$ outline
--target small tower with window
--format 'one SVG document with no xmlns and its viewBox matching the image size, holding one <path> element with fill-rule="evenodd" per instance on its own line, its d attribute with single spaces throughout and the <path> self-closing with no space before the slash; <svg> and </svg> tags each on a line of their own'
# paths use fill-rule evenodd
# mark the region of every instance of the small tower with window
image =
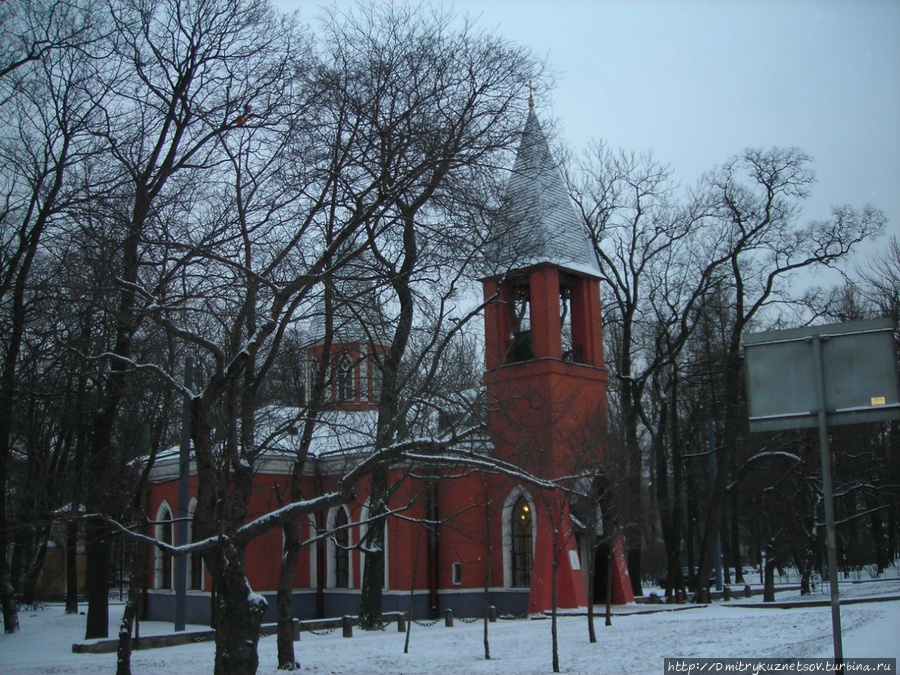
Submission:
<svg viewBox="0 0 900 675">
<path fill-rule="evenodd" d="M 485 301 L 485 377 L 489 411 L 489 426 L 498 455 L 549 481 L 594 471 L 605 461 L 607 403 L 599 287 L 600 271 L 586 232 L 578 218 L 537 117 L 531 107 L 507 192 L 503 216 L 495 225 L 487 258 L 488 274 L 482 279 Z M 507 516 L 507 562 L 512 586 L 521 586 L 527 576 L 530 586 L 529 613 L 538 613 L 550 608 L 551 572 L 556 555 L 559 607 L 582 607 L 587 603 L 576 538 L 564 491 L 524 487 L 532 496 L 531 501 L 518 497 Z M 626 568 L 615 566 L 613 596 L 619 603 L 633 600 Z"/>
<path fill-rule="evenodd" d="M 306 346 L 305 389 L 306 402 L 310 402 L 317 371 L 324 358 L 327 370 L 322 400 L 323 408 L 352 411 L 373 410 L 377 407 L 381 391 L 381 363 L 388 349 L 378 337 L 385 323 L 379 304 L 370 292 L 362 295 L 367 299 L 364 303 L 359 300 L 358 294 L 347 292 L 329 303 L 327 312 L 325 302 L 319 303 L 315 317 L 317 326 L 312 332 L 317 338 Z M 331 322 L 330 341 L 326 340 L 325 324 Z"/>
</svg>

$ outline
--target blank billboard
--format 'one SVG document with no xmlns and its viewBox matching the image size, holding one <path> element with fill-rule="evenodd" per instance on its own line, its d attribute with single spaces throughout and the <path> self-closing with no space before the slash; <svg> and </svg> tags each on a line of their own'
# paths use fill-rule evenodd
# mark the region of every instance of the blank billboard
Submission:
<svg viewBox="0 0 900 675">
<path fill-rule="evenodd" d="M 814 354 L 814 340 L 821 345 L 827 424 L 848 424 L 900 418 L 900 401 L 898 397 L 897 363 L 892 324 L 889 319 L 875 320 L 751 334 L 744 337 L 745 355 L 751 431 L 767 431 L 813 427 L 817 425 L 816 361 Z"/>
</svg>

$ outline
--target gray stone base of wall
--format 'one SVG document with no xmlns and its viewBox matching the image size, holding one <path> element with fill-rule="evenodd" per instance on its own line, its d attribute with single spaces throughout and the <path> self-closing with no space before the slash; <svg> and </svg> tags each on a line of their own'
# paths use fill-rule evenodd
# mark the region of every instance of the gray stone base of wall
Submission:
<svg viewBox="0 0 900 675">
<path fill-rule="evenodd" d="M 413 620 L 431 620 L 443 616 L 447 609 L 451 609 L 454 615 L 461 618 L 482 617 L 484 613 L 484 592 L 480 590 L 438 591 L 436 607 L 429 591 L 418 591 L 413 595 L 412 614 Z M 317 612 L 318 595 L 315 590 L 295 591 L 292 600 L 293 618 L 303 620 L 358 615 L 360 600 L 359 590 L 351 591 L 329 589 L 322 592 L 322 613 Z M 489 604 L 495 606 L 501 616 L 522 616 L 526 613 L 529 594 L 528 590 L 492 589 L 489 593 Z M 174 621 L 175 611 L 175 593 L 168 591 L 147 591 L 145 620 L 160 621 Z M 193 592 L 186 595 L 185 615 L 187 624 L 210 626 L 212 614 L 211 595 L 207 592 Z M 410 612 L 410 593 L 401 591 L 385 591 L 382 598 L 383 612 Z M 276 622 L 275 593 L 263 593 L 269 603 L 267 610 L 263 617 L 263 623 Z"/>
</svg>

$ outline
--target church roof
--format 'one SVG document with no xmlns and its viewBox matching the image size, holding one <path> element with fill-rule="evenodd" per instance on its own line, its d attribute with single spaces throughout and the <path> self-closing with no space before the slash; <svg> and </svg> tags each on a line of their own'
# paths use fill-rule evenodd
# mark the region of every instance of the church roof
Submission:
<svg viewBox="0 0 900 675">
<path fill-rule="evenodd" d="M 508 184 L 500 220 L 494 233 L 493 250 L 488 252 L 488 274 L 500 274 L 511 268 L 519 268 L 545 262 L 596 276 L 600 276 L 600 270 L 586 231 L 574 208 L 562 175 L 550 151 L 549 146 L 534 109 L 530 108 L 512 174 Z"/>
</svg>

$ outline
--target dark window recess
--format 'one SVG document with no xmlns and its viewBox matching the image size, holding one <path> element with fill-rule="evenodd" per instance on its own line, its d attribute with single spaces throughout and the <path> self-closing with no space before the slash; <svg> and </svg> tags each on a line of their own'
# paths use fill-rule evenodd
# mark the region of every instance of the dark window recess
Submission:
<svg viewBox="0 0 900 675">
<path fill-rule="evenodd" d="M 340 588 L 349 588 L 349 530 L 347 529 L 348 519 L 345 511 L 339 508 L 337 512 L 334 525 L 336 530 L 335 535 L 334 567 L 335 571 L 335 587 Z"/>
</svg>

